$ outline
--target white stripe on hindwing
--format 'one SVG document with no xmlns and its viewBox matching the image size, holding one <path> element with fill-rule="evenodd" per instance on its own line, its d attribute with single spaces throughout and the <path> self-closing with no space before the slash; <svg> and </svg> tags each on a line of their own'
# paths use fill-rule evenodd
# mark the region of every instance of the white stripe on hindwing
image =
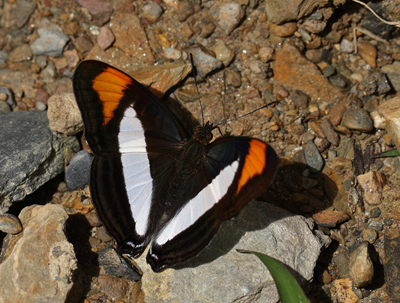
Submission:
<svg viewBox="0 0 400 303">
<path fill-rule="evenodd" d="M 172 239 L 177 235 L 182 232 L 195 223 L 204 213 L 210 209 L 217 203 L 218 203 L 227 192 L 233 181 L 239 165 L 239 161 L 238 160 L 221 170 L 218 176 L 212 180 L 213 181 L 200 191 L 196 196 L 180 209 L 177 213 L 166 225 L 160 232 L 156 238 L 155 242 L 159 245 L 163 245 L 168 241 Z"/>
<path fill-rule="evenodd" d="M 136 223 L 136 232 L 141 236 L 145 235 L 148 228 L 153 189 L 150 168 L 150 163 L 147 155 L 144 131 L 140 121 L 137 117 L 133 108 L 129 107 L 125 112 L 120 124 L 120 132 L 118 136 L 119 148 L 123 170 L 124 180 L 133 217 Z"/>
</svg>

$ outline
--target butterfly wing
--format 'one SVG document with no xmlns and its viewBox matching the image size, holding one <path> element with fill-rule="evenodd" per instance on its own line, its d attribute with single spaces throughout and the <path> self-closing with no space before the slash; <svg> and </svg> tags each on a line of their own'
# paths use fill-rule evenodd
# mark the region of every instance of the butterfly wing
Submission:
<svg viewBox="0 0 400 303">
<path fill-rule="evenodd" d="M 150 92 L 136 81 L 126 74 L 102 62 L 91 60 L 81 62 L 76 69 L 73 80 L 74 93 L 83 119 L 86 139 L 95 156 L 92 163 L 90 179 L 90 184 L 92 200 L 101 221 L 116 242 L 118 251 L 122 254 L 127 253 L 134 257 L 140 255 L 150 240 L 150 236 L 156 228 L 163 211 L 162 204 L 154 201 L 163 201 L 163 193 L 167 190 L 168 182 L 159 182 L 160 177 L 167 178 L 171 174 L 175 157 L 188 136 L 187 132 L 171 111 Z"/>
<path fill-rule="evenodd" d="M 175 215 L 157 233 L 147 256 L 147 261 L 155 272 L 165 267 L 171 267 L 196 255 L 209 243 L 223 221 L 236 216 L 249 201 L 261 193 L 272 183 L 278 167 L 278 158 L 273 148 L 259 140 L 245 137 L 220 138 L 206 148 L 206 155 L 201 168 L 188 182 L 189 187 L 184 190 L 193 193 L 191 197 Z"/>
</svg>

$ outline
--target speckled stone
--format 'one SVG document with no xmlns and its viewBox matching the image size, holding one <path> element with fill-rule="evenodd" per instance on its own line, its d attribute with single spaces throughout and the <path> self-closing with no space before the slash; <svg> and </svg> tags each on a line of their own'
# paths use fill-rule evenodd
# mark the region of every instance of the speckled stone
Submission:
<svg viewBox="0 0 400 303">
<path fill-rule="evenodd" d="M 342 123 L 344 126 L 352 130 L 357 130 L 363 132 L 368 132 L 372 131 L 374 127 L 373 122 L 368 112 L 364 109 L 347 109 L 343 116 Z"/>
</svg>

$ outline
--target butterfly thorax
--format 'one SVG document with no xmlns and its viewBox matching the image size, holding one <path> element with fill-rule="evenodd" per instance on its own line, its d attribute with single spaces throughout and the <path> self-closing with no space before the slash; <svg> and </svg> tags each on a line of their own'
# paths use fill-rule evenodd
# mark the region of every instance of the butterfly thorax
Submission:
<svg viewBox="0 0 400 303">
<path fill-rule="evenodd" d="M 197 172 L 205 157 L 205 153 L 206 147 L 209 143 L 213 136 L 211 132 L 213 128 L 213 125 L 207 122 L 205 126 L 200 126 L 196 128 L 194 134 L 186 143 L 183 147 L 180 155 L 176 164 L 177 172 L 179 172 L 178 179 L 183 180 L 189 176 Z"/>
</svg>

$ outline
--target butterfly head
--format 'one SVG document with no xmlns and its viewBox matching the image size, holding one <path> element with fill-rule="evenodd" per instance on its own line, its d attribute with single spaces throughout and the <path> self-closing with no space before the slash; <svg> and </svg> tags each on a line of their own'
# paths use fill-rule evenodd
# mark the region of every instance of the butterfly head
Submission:
<svg viewBox="0 0 400 303">
<path fill-rule="evenodd" d="M 208 121 L 204 126 L 200 126 L 196 127 L 194 134 L 198 139 L 204 141 L 207 145 L 213 138 L 213 136 L 212 131 L 218 127 L 219 126 L 214 126 L 213 124 Z"/>
</svg>

